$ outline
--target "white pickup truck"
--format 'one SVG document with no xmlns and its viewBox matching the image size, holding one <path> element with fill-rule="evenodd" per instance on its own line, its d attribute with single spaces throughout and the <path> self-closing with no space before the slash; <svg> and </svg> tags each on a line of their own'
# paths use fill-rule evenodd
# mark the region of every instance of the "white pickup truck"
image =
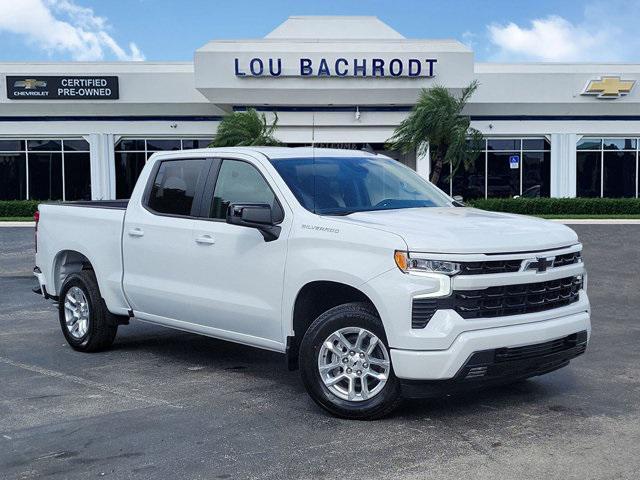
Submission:
<svg viewBox="0 0 640 480">
<path fill-rule="evenodd" d="M 300 368 L 303 382 L 312 399 L 333 414 L 349 418 L 378 418 L 390 412 L 402 397 L 424 397 L 526 378 L 556 370 L 584 352 L 590 335 L 590 308 L 586 293 L 586 275 L 576 234 L 566 226 L 538 219 L 465 208 L 408 168 L 387 157 L 363 152 L 323 149 L 266 147 L 191 150 L 153 155 L 146 164 L 129 201 L 98 201 L 39 205 L 35 275 L 42 295 L 58 303 L 60 325 L 68 343 L 77 350 L 91 352 L 110 347 L 118 327 L 134 319 L 284 353 L 291 368 Z"/>
</svg>

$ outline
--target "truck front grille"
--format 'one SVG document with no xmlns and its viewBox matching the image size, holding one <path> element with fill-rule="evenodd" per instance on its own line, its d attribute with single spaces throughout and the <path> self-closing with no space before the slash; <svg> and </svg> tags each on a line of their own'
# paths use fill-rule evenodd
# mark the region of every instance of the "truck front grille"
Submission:
<svg viewBox="0 0 640 480">
<path fill-rule="evenodd" d="M 523 263 L 524 259 L 515 259 L 511 260 L 492 260 L 476 262 L 462 262 L 460 265 L 460 275 L 478 275 L 502 273 L 512 273 L 520 271 Z M 547 257 L 549 268 L 561 267 L 577 263 L 581 261 L 581 251 Z"/>
<path fill-rule="evenodd" d="M 425 328 L 428 323 L 437 310 L 452 309 L 465 319 L 488 318 L 533 313 L 563 307 L 578 301 L 583 282 L 581 275 L 551 281 L 491 287 L 475 290 L 456 290 L 448 297 L 435 299 L 431 298 L 414 298 L 412 308 L 412 328 L 417 329 Z"/>
<path fill-rule="evenodd" d="M 482 318 L 524 314 L 554 309 L 565 306 L 577 301 L 582 284 L 582 277 L 575 276 L 551 281 L 534 283 L 492 287 L 480 290 L 466 290 L 454 291 L 452 300 L 454 309 L 464 318 Z"/>
<path fill-rule="evenodd" d="M 553 267 L 559 267 L 569 265 L 577 263 L 581 260 L 581 252 L 575 252 L 556 256 L 554 262 Z"/>
<path fill-rule="evenodd" d="M 518 272 L 522 264 L 522 260 L 505 260 L 501 261 L 468 262 L 462 263 L 460 267 L 460 275 L 478 275 L 483 274 L 506 273 Z"/>
</svg>

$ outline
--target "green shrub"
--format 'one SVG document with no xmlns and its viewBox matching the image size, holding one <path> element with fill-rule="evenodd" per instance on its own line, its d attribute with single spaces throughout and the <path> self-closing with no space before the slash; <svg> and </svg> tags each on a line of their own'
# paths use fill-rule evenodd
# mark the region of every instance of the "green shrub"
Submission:
<svg viewBox="0 0 640 480">
<path fill-rule="evenodd" d="M 0 217 L 33 217 L 34 213 L 37 209 L 37 207 L 40 202 L 35 200 L 10 200 L 8 201 L 0 201 Z"/>
<path fill-rule="evenodd" d="M 485 210 L 531 215 L 623 215 L 640 214 L 640 199 L 632 198 L 514 198 L 490 198 L 465 201 L 466 205 Z"/>
<path fill-rule="evenodd" d="M 629 198 L 505 198 L 491 198 L 465 201 L 465 205 L 485 210 L 531 215 L 640 215 L 640 199 Z M 13 200 L 9 201 L 0 201 L 0 217 L 32 217 L 40 201 L 32 200 Z"/>
</svg>

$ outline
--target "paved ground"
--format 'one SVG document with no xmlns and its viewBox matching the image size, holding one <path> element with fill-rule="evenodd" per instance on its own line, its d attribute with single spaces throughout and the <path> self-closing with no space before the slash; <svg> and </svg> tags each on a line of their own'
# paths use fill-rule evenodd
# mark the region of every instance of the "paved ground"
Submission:
<svg viewBox="0 0 640 480">
<path fill-rule="evenodd" d="M 570 367 L 533 380 L 464 397 L 408 403 L 392 418 L 372 423 L 342 421 L 322 413 L 306 395 L 296 373 L 288 372 L 280 355 L 138 323 L 121 329 L 112 351 L 90 355 L 73 352 L 64 341 L 52 306 L 31 293 L 32 231 L 27 228 L 0 228 L 0 478 L 93 478 L 97 477 L 157 479 L 182 478 L 342 478 L 549 479 L 638 479 L 640 474 L 640 280 L 639 225 L 578 225 L 589 269 L 589 289 L 593 307 L 593 341 L 586 355 L 573 361 Z"/>
</svg>

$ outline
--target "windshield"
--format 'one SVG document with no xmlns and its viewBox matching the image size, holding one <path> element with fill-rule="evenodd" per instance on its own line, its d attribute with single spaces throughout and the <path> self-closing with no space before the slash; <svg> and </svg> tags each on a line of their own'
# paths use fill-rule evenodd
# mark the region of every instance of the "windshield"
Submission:
<svg viewBox="0 0 640 480">
<path fill-rule="evenodd" d="M 344 215 L 356 212 L 421 207 L 439 207 L 452 206 L 447 196 L 412 170 L 396 161 L 382 157 L 363 157 L 301 158 L 276 159 L 271 162 L 304 208 L 317 214 Z"/>
</svg>

